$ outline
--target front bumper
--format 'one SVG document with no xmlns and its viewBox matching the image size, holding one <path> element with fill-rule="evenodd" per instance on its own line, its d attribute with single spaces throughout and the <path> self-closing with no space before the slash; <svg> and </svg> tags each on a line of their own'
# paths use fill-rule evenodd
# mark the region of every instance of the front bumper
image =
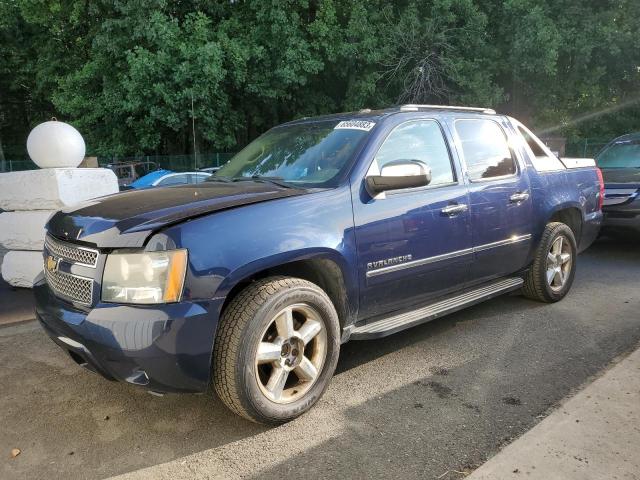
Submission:
<svg viewBox="0 0 640 480">
<path fill-rule="evenodd" d="M 218 300 L 147 306 L 131 306 L 108 304 L 100 304 L 88 311 L 81 311 L 53 295 L 45 281 L 41 279 L 34 287 L 36 306 L 36 316 L 47 334 L 78 363 L 110 380 L 123 381 L 160 392 L 202 392 L 206 390 L 210 381 L 212 348 L 218 319 L 223 300 Z"/>
</svg>

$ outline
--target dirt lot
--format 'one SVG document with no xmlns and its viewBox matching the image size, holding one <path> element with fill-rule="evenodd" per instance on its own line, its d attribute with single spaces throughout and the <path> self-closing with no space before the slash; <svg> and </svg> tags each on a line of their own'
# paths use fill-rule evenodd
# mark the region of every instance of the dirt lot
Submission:
<svg viewBox="0 0 640 480">
<path fill-rule="evenodd" d="M 159 399 L 129 385 L 111 383 L 78 368 L 32 322 L 0 328 L 0 470 L 0 479 L 104 478 L 188 456 L 180 463 L 195 472 L 215 477 L 306 478 L 388 478 L 392 477 L 458 479 L 497 451 L 503 445 L 538 423 L 560 400 L 640 343 L 640 250 L 637 243 L 600 242 L 580 257 L 577 278 L 570 296 L 556 305 L 544 305 L 515 296 L 503 297 L 380 341 L 352 342 L 343 347 L 338 372 L 324 399 L 308 414 L 286 426 L 270 429 L 252 424 L 229 413 L 213 395 L 169 395 Z M 10 459 L 11 448 L 21 448 L 20 456 Z"/>
</svg>

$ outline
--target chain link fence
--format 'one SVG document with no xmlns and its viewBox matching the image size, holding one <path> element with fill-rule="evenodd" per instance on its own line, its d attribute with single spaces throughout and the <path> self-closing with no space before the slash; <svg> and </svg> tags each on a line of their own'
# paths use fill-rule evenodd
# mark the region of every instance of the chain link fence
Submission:
<svg viewBox="0 0 640 480">
<path fill-rule="evenodd" d="M 0 161 L 0 172 L 5 172 L 20 171 L 37 169 L 38 167 L 30 160 L 26 160 L 22 159 L 18 160 L 9 158 L 2 161 Z"/>
<path fill-rule="evenodd" d="M 603 147 L 607 145 L 611 139 L 601 138 L 568 138 L 565 147 L 565 157 L 588 158 L 593 158 L 601 151 Z"/>
<path fill-rule="evenodd" d="M 104 167 L 110 164 L 143 162 L 155 164 L 157 168 L 180 172 L 183 171 L 192 171 L 210 167 L 219 167 L 225 164 L 235 153 L 226 152 L 214 152 L 216 153 L 198 154 L 195 158 L 193 154 L 185 155 L 151 155 L 126 157 L 110 156 L 97 156 L 99 166 Z M 0 162 L 0 172 L 6 172 L 30 170 L 39 168 L 29 159 L 5 159 L 4 162 Z"/>
<path fill-rule="evenodd" d="M 204 168 L 215 167 L 219 167 L 225 164 L 235 153 L 218 152 L 217 153 L 199 154 L 197 156 L 191 155 L 151 155 L 127 157 L 98 157 L 98 162 L 100 166 L 105 166 L 109 164 L 120 163 L 145 162 L 151 162 L 156 164 L 158 168 L 175 171 L 194 171 Z"/>
<path fill-rule="evenodd" d="M 196 155 L 191 154 L 183 155 L 149 155 L 122 157 L 116 156 L 98 156 L 98 166 L 105 167 L 110 164 L 139 162 L 152 163 L 158 168 L 179 172 L 184 171 L 192 171 L 209 167 L 221 167 L 235 154 L 227 152 L 217 152 Z M 563 156 L 567 157 L 592 158 L 612 139 L 604 138 L 567 138 L 564 147 Z M 0 162 L 0 172 L 7 172 L 37 169 L 38 167 L 30 160 L 25 158 L 19 159 L 8 159 Z"/>
</svg>

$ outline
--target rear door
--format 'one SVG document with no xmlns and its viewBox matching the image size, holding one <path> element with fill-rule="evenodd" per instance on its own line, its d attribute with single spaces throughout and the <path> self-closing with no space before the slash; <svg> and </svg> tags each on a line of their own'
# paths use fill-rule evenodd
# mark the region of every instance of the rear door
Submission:
<svg viewBox="0 0 640 480">
<path fill-rule="evenodd" d="M 479 283 L 495 278 L 511 274 L 524 267 L 527 262 L 531 245 L 533 212 L 530 185 L 524 163 L 519 162 L 516 152 L 510 146 L 506 132 L 498 118 L 480 117 L 457 118 L 452 120 L 457 149 L 462 161 L 469 187 L 470 218 L 473 241 L 474 259 L 470 275 L 470 284 Z"/>
<path fill-rule="evenodd" d="M 361 295 L 360 318 L 366 318 L 406 308 L 463 288 L 472 256 L 467 189 L 454 162 L 441 125 L 437 120 L 427 118 L 407 121 L 396 125 L 384 139 L 373 155 L 368 174 L 375 176 L 386 163 L 398 160 L 417 160 L 425 162 L 433 170 L 430 186 L 385 192 L 373 198 L 358 184 L 352 188 Z"/>
</svg>

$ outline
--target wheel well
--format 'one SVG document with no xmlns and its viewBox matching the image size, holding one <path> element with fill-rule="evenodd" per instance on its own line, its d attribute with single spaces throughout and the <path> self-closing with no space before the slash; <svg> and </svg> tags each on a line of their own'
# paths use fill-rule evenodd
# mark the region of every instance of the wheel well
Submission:
<svg viewBox="0 0 640 480">
<path fill-rule="evenodd" d="M 351 316 L 343 275 L 341 269 L 334 261 L 326 259 L 308 259 L 279 265 L 256 273 L 243 279 L 234 286 L 228 294 L 222 308 L 223 312 L 236 295 L 254 281 L 271 276 L 284 276 L 300 278 L 316 284 L 326 292 L 333 304 L 337 312 L 341 327 L 347 324 Z"/>
<path fill-rule="evenodd" d="M 560 210 L 554 213 L 549 222 L 560 222 L 565 224 L 570 227 L 574 234 L 577 243 L 580 244 L 581 233 L 582 229 L 582 216 L 580 211 L 576 208 L 565 208 L 567 209 Z"/>
</svg>

